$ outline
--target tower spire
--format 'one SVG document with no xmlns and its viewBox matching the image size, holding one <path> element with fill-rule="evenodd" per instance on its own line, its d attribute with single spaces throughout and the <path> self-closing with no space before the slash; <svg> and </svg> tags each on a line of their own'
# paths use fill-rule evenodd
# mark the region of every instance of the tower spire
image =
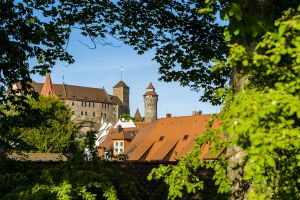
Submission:
<svg viewBox="0 0 300 200">
<path fill-rule="evenodd" d="M 49 73 L 47 73 L 46 76 L 41 92 L 41 95 L 45 96 L 49 96 L 56 97 L 55 91 L 53 86 L 52 83 L 51 77 Z"/>
</svg>

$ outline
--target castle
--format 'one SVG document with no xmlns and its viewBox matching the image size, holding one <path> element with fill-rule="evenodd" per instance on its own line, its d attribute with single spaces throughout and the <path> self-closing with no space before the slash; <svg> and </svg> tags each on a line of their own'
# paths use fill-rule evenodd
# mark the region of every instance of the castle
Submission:
<svg viewBox="0 0 300 200">
<path fill-rule="evenodd" d="M 32 81 L 32 86 L 34 90 L 44 96 L 53 96 L 58 98 L 65 102 L 71 109 L 72 115 L 72 120 L 80 127 L 78 127 L 81 131 L 85 132 L 93 128 L 98 128 L 104 121 L 109 122 L 116 122 L 122 114 L 130 114 L 130 108 L 129 93 L 130 89 L 121 79 L 113 88 L 113 94 L 111 95 L 107 93 L 105 89 L 79 86 L 63 84 L 52 84 L 51 75 L 47 73 L 44 83 L 39 83 Z M 145 113 L 145 117 L 143 118 L 145 122 L 152 122 L 157 120 L 157 106 L 158 96 L 151 82 L 144 93 Z"/>
</svg>

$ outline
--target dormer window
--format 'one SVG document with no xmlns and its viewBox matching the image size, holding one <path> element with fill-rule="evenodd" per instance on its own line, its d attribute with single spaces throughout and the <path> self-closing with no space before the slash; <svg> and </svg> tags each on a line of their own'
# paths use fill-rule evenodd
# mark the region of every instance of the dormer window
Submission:
<svg viewBox="0 0 300 200">
<path fill-rule="evenodd" d="M 116 153 L 116 154 L 124 152 L 124 142 L 122 141 L 115 141 L 114 144 L 114 153 Z"/>
</svg>

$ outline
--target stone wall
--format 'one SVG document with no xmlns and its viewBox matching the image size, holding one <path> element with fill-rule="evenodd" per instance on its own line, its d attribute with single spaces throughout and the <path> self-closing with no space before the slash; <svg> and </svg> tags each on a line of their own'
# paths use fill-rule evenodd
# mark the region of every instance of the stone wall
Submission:
<svg viewBox="0 0 300 200">
<path fill-rule="evenodd" d="M 156 96 L 144 96 L 145 116 L 145 122 L 153 122 L 157 120 L 157 107 L 158 97 Z"/>
<path fill-rule="evenodd" d="M 129 88 L 123 87 L 119 87 L 117 88 L 113 88 L 113 95 L 119 97 L 120 101 L 121 99 L 122 105 L 123 106 L 121 106 L 119 111 L 119 115 L 124 114 L 130 114 L 129 105 Z"/>
<path fill-rule="evenodd" d="M 118 114 L 119 106 L 115 104 L 111 104 L 105 103 L 86 101 L 82 101 L 64 100 L 65 103 L 70 107 L 72 114 L 72 120 L 78 123 L 85 122 L 91 122 L 95 124 L 96 126 L 100 126 L 101 120 L 103 117 L 103 121 L 112 122 L 116 122 L 118 119 Z"/>
</svg>

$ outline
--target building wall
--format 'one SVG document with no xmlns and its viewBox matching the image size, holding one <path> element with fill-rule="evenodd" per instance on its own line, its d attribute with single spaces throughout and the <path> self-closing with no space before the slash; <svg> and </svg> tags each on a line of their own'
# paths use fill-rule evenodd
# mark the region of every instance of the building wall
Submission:
<svg viewBox="0 0 300 200">
<path fill-rule="evenodd" d="M 89 121 L 93 122 L 97 125 L 100 125 L 102 117 L 103 121 L 114 122 L 116 122 L 118 118 L 118 105 L 114 104 L 103 103 L 87 101 L 64 100 L 64 101 L 71 109 L 72 115 L 74 119 L 74 121 L 78 122 L 85 121 Z"/>
<path fill-rule="evenodd" d="M 157 120 L 157 107 L 158 97 L 156 96 L 146 95 L 148 96 L 144 96 L 144 103 L 145 109 L 144 107 L 145 113 L 145 122 L 153 122 Z"/>
<path fill-rule="evenodd" d="M 123 87 L 119 87 L 117 88 L 113 88 L 113 95 L 119 97 L 120 101 L 121 99 L 122 105 L 121 107 L 120 105 L 119 111 L 119 115 L 124 114 L 130 114 L 129 105 L 129 88 Z"/>
</svg>

